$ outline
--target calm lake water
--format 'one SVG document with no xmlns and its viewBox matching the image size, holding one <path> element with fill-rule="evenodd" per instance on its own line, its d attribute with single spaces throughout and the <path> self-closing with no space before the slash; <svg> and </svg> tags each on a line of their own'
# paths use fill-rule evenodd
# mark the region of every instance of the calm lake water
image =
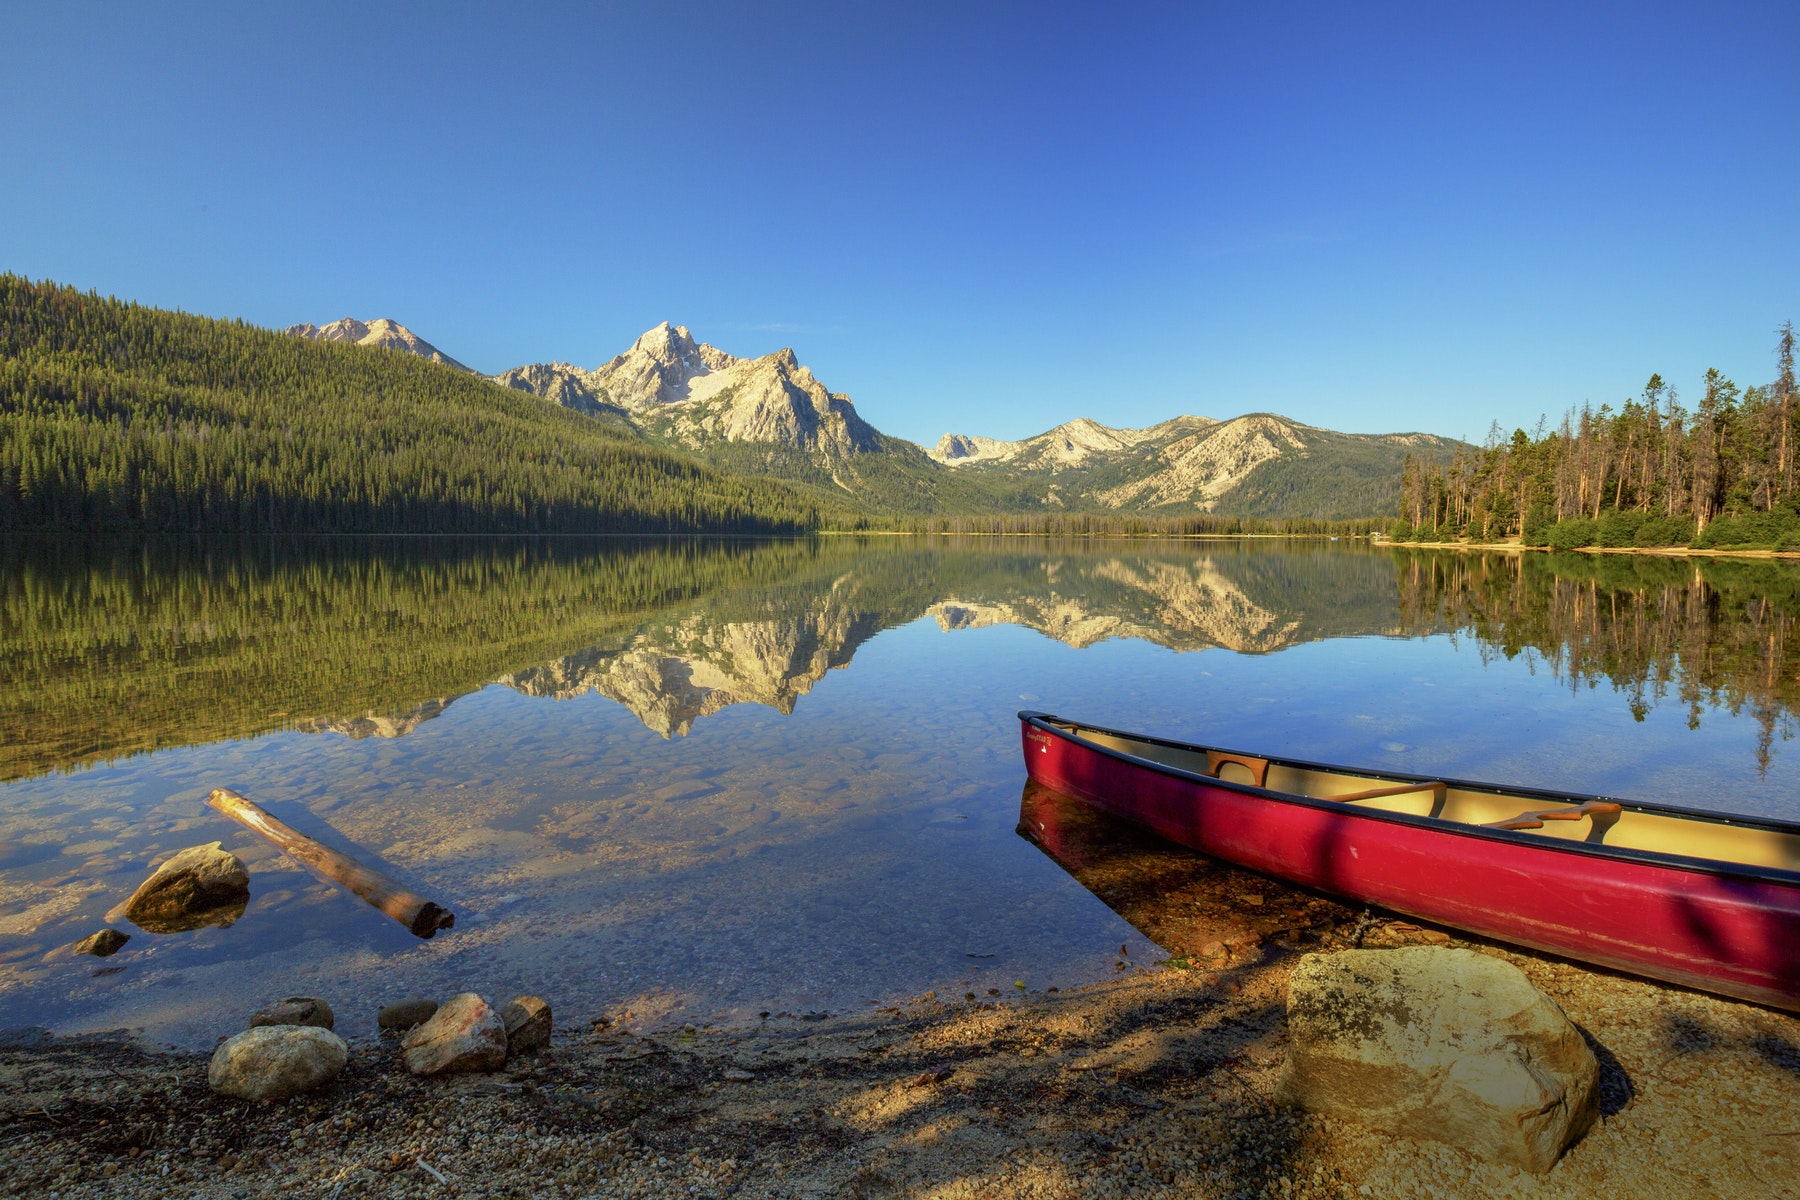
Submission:
<svg viewBox="0 0 1800 1200">
<path fill-rule="evenodd" d="M 1024 777 L 1015 712 L 1022 707 L 1254 751 L 1800 818 L 1794 707 L 1800 691 L 1800 570 L 1786 563 L 1378 550 L 1351 542 L 832 540 L 770 543 L 406 543 L 239 555 L 0 546 L 0 1026 L 143 1030 L 150 1039 L 203 1047 L 281 995 L 325 996 L 348 1034 L 372 1033 L 374 1006 L 405 995 L 541 993 L 567 1022 L 603 1016 L 637 1028 L 852 1010 L 938 992 L 1069 986 L 1111 976 L 1122 943 L 1135 963 L 1154 963 L 1159 950 L 1016 832 Z M 251 867 L 252 901 L 235 924 L 170 935 L 140 931 L 111 959 L 45 955 L 96 930 L 157 862 L 181 848 L 219 840 Z M 233 787 L 293 826 L 384 870 L 457 913 L 456 929 L 422 942 L 203 803 L 213 786 Z"/>
</svg>

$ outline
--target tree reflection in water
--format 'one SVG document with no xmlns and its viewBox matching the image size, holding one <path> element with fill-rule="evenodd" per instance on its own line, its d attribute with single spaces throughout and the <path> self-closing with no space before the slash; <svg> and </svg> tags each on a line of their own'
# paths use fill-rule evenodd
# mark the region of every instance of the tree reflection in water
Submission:
<svg viewBox="0 0 1800 1200">
<path fill-rule="evenodd" d="M 1758 726 L 1757 766 L 1766 772 L 1777 741 L 1793 738 L 1800 690 L 1800 640 L 1794 637 L 1800 612 L 1800 565 L 1783 561 L 1563 553 L 1501 554 L 1396 551 L 1401 609 L 1410 632 L 1424 633 L 1446 628 L 1475 635 L 1485 655 L 1536 656 L 1573 690 L 1605 681 L 1621 694 L 1637 721 L 1670 699 L 1686 705 L 1689 728 L 1697 728 L 1708 707 L 1751 716 Z"/>
</svg>

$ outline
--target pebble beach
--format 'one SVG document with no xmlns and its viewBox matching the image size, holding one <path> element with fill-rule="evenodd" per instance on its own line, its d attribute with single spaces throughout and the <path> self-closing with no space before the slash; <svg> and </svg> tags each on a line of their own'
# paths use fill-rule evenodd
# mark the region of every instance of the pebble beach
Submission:
<svg viewBox="0 0 1800 1200">
<path fill-rule="evenodd" d="M 1069 992 L 920 998 L 903 1005 L 833 1016 L 774 1014 L 748 1028 L 558 1029 L 551 1046 L 492 1073 L 418 1079 L 407 1074 L 393 1038 L 354 1042 L 349 1067 L 326 1088 L 282 1102 L 247 1103 L 210 1092 L 205 1053 L 157 1053 L 123 1037 L 52 1038 L 14 1032 L 0 1052 L 0 1194 L 41 1197 L 477 1197 L 1179 1197 L 1793 1197 L 1800 1187 L 1800 1017 L 1459 938 L 1381 917 L 1335 934 L 1327 928 L 1306 951 L 1263 945 L 1237 965 L 1126 967 L 1115 980 Z M 1286 979 L 1302 952 L 1328 953 L 1356 934 L 1365 945 L 1452 944 L 1505 958 L 1559 1004 L 1590 1040 L 1602 1064 L 1601 1119 L 1543 1176 L 1481 1161 L 1449 1143 L 1377 1134 L 1349 1122 L 1281 1109 L 1272 1100 L 1284 1053 Z"/>
</svg>

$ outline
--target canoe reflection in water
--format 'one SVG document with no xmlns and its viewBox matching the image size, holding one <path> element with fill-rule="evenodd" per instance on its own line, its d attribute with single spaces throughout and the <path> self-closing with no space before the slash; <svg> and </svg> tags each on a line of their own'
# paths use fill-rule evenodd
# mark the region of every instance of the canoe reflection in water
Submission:
<svg viewBox="0 0 1800 1200">
<path fill-rule="evenodd" d="M 1319 893 L 1279 882 L 1187 849 L 1111 815 L 1095 805 L 1028 780 L 1021 793 L 1018 832 L 1177 962 L 1212 968 L 1247 965 L 1281 949 L 1314 947 L 1322 941 L 1341 941 L 1356 923 L 1356 910 Z"/>
</svg>

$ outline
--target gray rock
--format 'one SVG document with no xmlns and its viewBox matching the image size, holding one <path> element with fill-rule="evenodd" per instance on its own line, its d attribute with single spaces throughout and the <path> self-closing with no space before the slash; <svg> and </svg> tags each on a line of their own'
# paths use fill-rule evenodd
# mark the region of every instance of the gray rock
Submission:
<svg viewBox="0 0 1800 1200">
<path fill-rule="evenodd" d="M 505 1064 L 507 1045 L 505 1026 L 500 1017 L 481 996 L 465 992 L 452 998 L 439 1007 L 430 1019 L 407 1034 L 402 1041 L 407 1069 L 414 1075 L 426 1076 L 452 1072 L 486 1071 L 499 1069 Z"/>
<path fill-rule="evenodd" d="M 420 998 L 410 998 L 384 1005 L 378 1012 L 377 1023 L 381 1030 L 409 1030 L 429 1020 L 437 1012 L 439 1005 L 435 1000 Z"/>
<path fill-rule="evenodd" d="M 104 928 L 73 944 L 69 949 L 71 954 L 83 954 L 98 957 L 108 957 L 115 953 L 129 941 L 130 935 L 111 928 Z"/>
<path fill-rule="evenodd" d="M 182 850 L 158 866 L 122 907 L 123 916 L 149 932 L 178 932 L 210 925 L 228 925 L 242 914 L 249 898 L 249 875 L 241 859 L 223 850 L 220 842 Z"/>
<path fill-rule="evenodd" d="M 208 1083 L 215 1092 L 251 1100 L 280 1099 L 316 1088 L 340 1074 L 348 1059 L 347 1043 L 330 1031 L 312 1026 L 277 1025 L 253 1028 L 224 1041 L 215 1051 L 208 1069 Z"/>
<path fill-rule="evenodd" d="M 285 1025 L 308 1026 L 330 1030 L 334 1028 L 334 1012 L 325 1001 L 310 997 L 288 997 L 259 1010 L 250 1017 L 248 1028 Z"/>
<path fill-rule="evenodd" d="M 1598 1114 L 1598 1065 L 1592 1051 L 1555 1002 L 1540 992 L 1510 963 L 1468 950 L 1415 947 L 1306 955 L 1289 979 L 1289 1054 L 1276 1090 L 1279 1103 L 1346 1118 L 1398 1134 L 1444 1141 L 1481 1157 L 1540 1173 L 1548 1170 Z"/>
<path fill-rule="evenodd" d="M 549 1045 L 552 1031 L 552 1014 L 548 1003 L 536 996 L 525 995 L 516 997 L 503 1006 L 500 1015 L 505 1028 L 509 1055 L 540 1049 Z"/>
</svg>

